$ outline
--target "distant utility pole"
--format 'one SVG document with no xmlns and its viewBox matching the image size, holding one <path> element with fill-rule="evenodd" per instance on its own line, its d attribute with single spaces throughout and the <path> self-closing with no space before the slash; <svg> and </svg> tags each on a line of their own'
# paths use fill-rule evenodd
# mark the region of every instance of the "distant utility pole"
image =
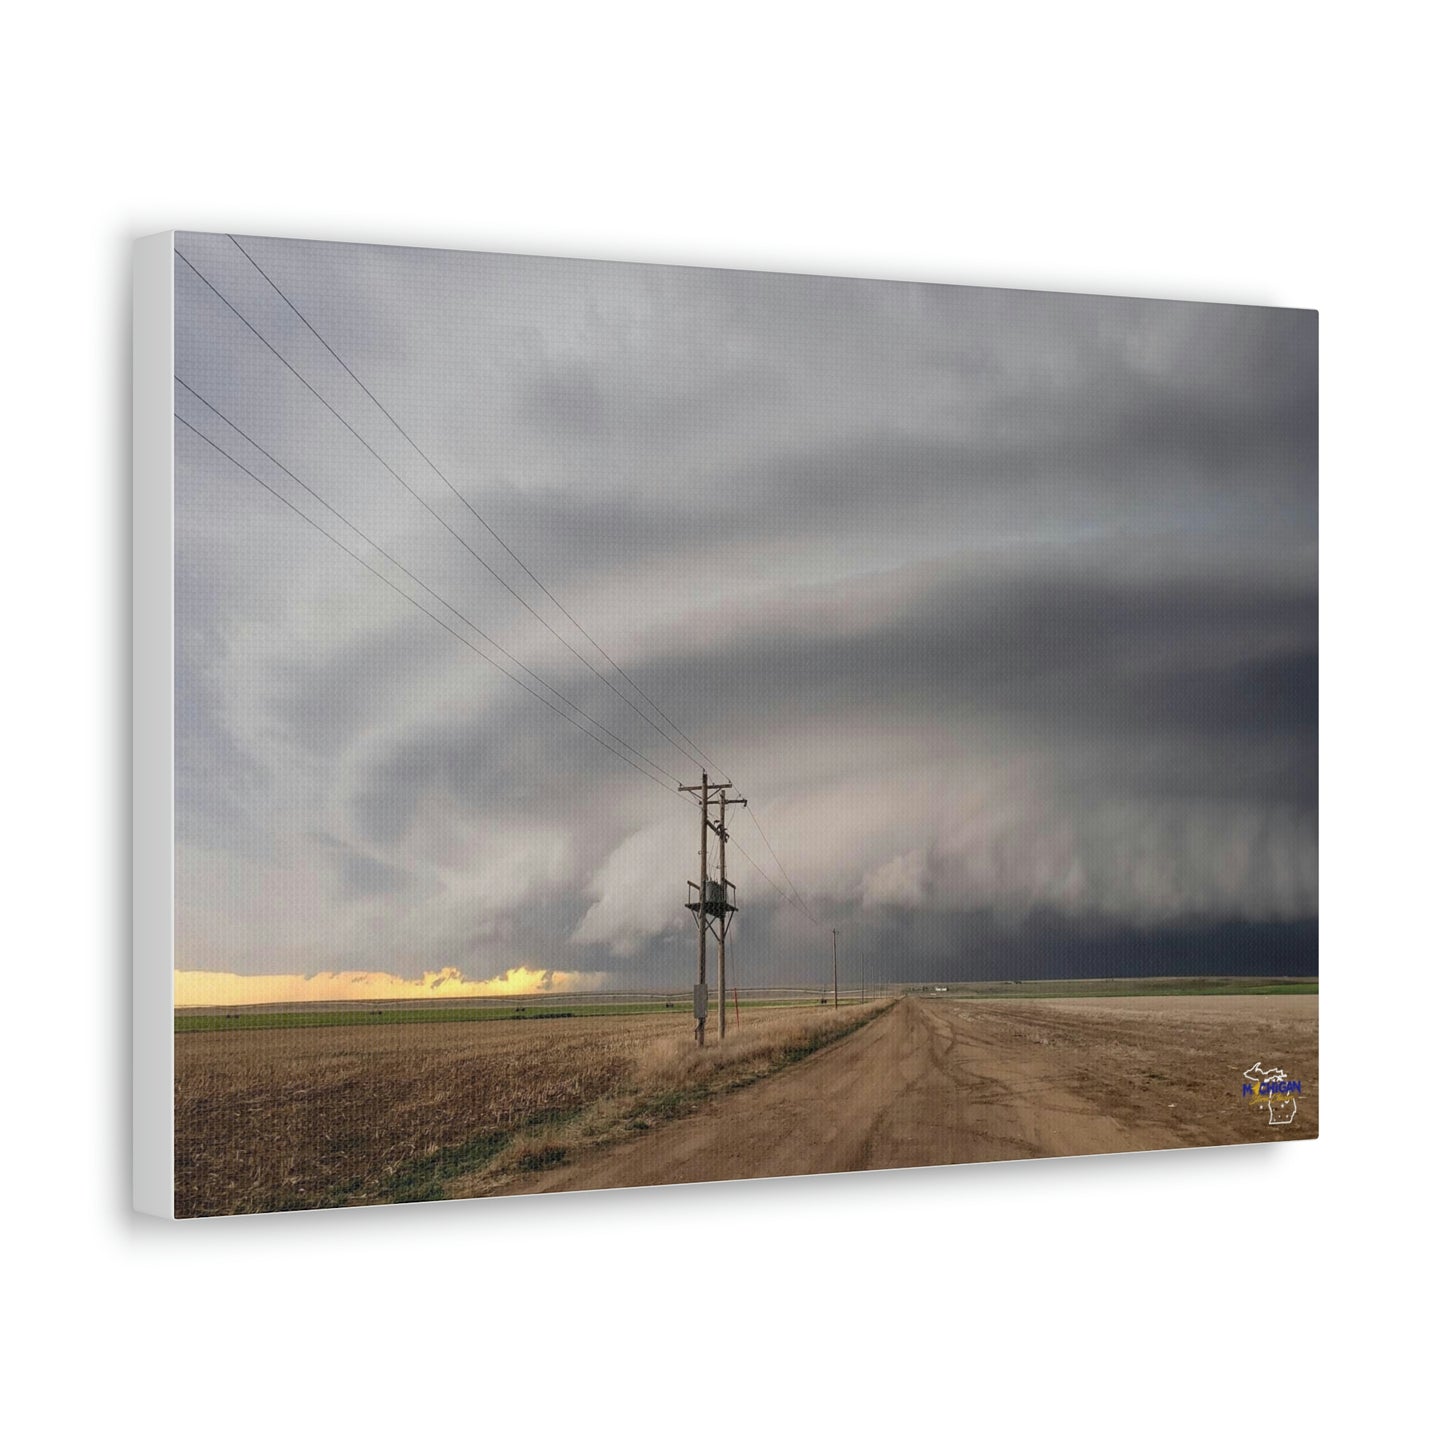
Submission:
<svg viewBox="0 0 1445 1445">
<path fill-rule="evenodd" d="M 862 1002 L 867 1002 L 866 985 L 866 954 L 860 954 L 860 987 L 862 995 Z"/>
<path fill-rule="evenodd" d="M 835 1009 L 838 1007 L 838 984 L 837 961 L 837 932 L 836 928 L 832 930 L 833 940 L 833 986 Z"/>
<path fill-rule="evenodd" d="M 694 991 L 694 1009 L 698 1047 L 704 1044 L 708 1008 L 707 961 L 707 937 L 710 932 L 717 939 L 719 954 L 719 1037 L 725 1038 L 726 939 L 736 907 L 729 892 L 731 886 L 726 877 L 726 810 L 729 805 L 747 806 L 747 799 L 727 796 L 731 782 L 711 784 L 705 771 L 700 785 L 680 785 L 679 790 L 697 794 L 701 810 L 700 876 L 696 885 L 689 880 L 689 888 L 697 891 L 697 900 L 688 902 L 687 908 L 696 913 L 698 928 L 698 979 Z M 711 829 L 719 839 L 718 879 L 708 878 L 708 834 Z M 714 823 L 710 816 L 710 804 L 716 800 L 720 817 Z"/>
</svg>

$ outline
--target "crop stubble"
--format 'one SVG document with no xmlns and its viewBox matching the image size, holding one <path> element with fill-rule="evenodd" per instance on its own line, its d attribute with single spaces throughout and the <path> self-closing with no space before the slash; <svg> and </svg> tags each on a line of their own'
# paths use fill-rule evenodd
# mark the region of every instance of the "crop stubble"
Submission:
<svg viewBox="0 0 1445 1445">
<path fill-rule="evenodd" d="M 739 1096 L 734 1093 L 856 1026 L 882 1006 L 754 1011 L 722 1046 L 696 1050 L 687 1016 L 655 1015 L 456 1024 L 426 1023 L 176 1036 L 177 1213 L 195 1215 L 635 1183 L 1309 1137 L 1318 1131 L 1317 1001 L 1314 997 L 1183 998 L 1001 1002 L 904 1000 L 884 1023 Z M 1258 1060 L 1306 1080 L 1298 1117 L 1287 1130 L 1270 1129 L 1259 1104 L 1240 1099 L 1243 1071 Z M 580 1148 L 600 1139 L 618 1148 Z"/>
<path fill-rule="evenodd" d="M 184 1217 L 440 1197 L 450 1179 L 490 1167 L 525 1172 L 563 1157 L 557 1133 L 589 1111 L 588 1135 L 619 1125 L 637 1131 L 692 1106 L 711 1089 L 759 1076 L 874 1012 L 854 1007 L 835 1013 L 832 1009 L 752 1011 L 723 1047 L 693 1048 L 691 1019 L 681 1014 L 449 1024 L 433 1022 L 176 1035 L 176 1209 Z"/>
</svg>

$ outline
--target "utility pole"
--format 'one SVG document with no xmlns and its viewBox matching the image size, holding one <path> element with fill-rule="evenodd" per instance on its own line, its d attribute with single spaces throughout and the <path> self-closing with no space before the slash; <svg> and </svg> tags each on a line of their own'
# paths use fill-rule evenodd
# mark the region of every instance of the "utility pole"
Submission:
<svg viewBox="0 0 1445 1445">
<path fill-rule="evenodd" d="M 696 1034 L 698 1047 L 704 1046 L 707 1002 L 706 955 L 706 928 L 703 904 L 706 898 L 708 881 L 708 821 L 709 795 L 707 774 L 703 771 L 700 797 L 701 811 L 699 901 L 699 932 L 698 989 L 701 995 L 700 1003 L 695 993 Z"/>
<path fill-rule="evenodd" d="M 679 791 L 697 793 L 701 809 L 700 877 L 698 883 L 688 885 L 697 890 L 697 901 L 685 905 L 698 916 L 698 980 L 694 992 L 694 1009 L 698 1047 L 704 1045 L 709 995 L 706 966 L 708 933 L 712 932 L 719 944 L 719 1037 L 726 1037 L 725 991 L 726 937 L 736 907 L 731 901 L 726 873 L 726 809 L 728 805 L 746 806 L 747 799 L 727 796 L 731 782 L 710 783 L 705 771 L 700 785 L 679 785 Z M 709 880 L 707 862 L 709 829 L 717 834 L 719 841 L 718 880 Z M 714 823 L 710 817 L 710 806 L 715 796 L 719 806 L 719 819 Z"/>
<path fill-rule="evenodd" d="M 699 882 L 695 885 L 699 896 L 696 904 L 688 902 L 687 907 L 696 912 L 698 929 L 698 977 L 694 992 L 694 1007 L 696 1042 L 700 1048 L 704 1043 L 707 1008 L 706 947 L 707 931 L 705 905 L 708 881 L 707 860 L 710 792 L 708 776 L 704 770 L 700 788 L 679 785 L 679 791 L 698 792 L 701 813 Z"/>
<path fill-rule="evenodd" d="M 832 930 L 833 940 L 833 987 L 835 1010 L 838 1006 L 838 985 L 837 962 L 837 932 L 836 928 Z"/>
<path fill-rule="evenodd" d="M 730 915 L 724 913 L 718 935 L 719 1030 L 719 1042 L 725 1039 L 727 1028 L 726 1003 L 726 940 Z M 716 828 L 718 839 L 718 863 L 719 879 L 723 892 L 723 900 L 725 905 L 727 884 L 726 867 L 726 809 L 729 800 L 724 796 L 719 801 L 719 816 Z"/>
</svg>

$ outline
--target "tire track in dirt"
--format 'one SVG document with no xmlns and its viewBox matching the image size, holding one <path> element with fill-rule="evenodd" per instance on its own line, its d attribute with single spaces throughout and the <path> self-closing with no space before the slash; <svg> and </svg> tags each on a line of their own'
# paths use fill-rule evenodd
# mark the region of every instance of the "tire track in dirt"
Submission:
<svg viewBox="0 0 1445 1445">
<path fill-rule="evenodd" d="M 1166 1148 L 1211 1143 L 1264 1142 L 1317 1135 L 1315 1108 L 1289 1133 L 1270 1129 L 1239 1097 L 1239 1072 L 1256 1061 L 1253 1050 L 1273 1051 L 1306 1081 L 1307 1100 L 1313 1101 L 1317 1063 L 1317 999 L 1266 996 L 1137 1000 L 987 1001 L 908 998 L 865 1027 L 771 1078 L 715 1099 L 695 1113 L 630 1140 L 598 1148 L 559 1168 L 502 1186 L 507 1193 L 546 1192 Z"/>
</svg>

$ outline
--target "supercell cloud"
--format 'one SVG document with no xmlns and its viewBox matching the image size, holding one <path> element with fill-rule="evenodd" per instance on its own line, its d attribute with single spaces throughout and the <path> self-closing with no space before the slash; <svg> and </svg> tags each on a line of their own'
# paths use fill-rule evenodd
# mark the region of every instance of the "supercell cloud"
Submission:
<svg viewBox="0 0 1445 1445">
<path fill-rule="evenodd" d="M 730 958 L 743 984 L 822 979 L 837 925 L 846 966 L 900 979 L 1198 971 L 1314 972 L 1317 916 L 1316 316 L 1305 312 L 245 239 L 251 253 L 462 494 L 608 652 L 745 794 L 815 924 L 753 869 L 790 891 L 752 819 L 736 818 L 733 874 L 744 906 Z M 693 959 L 685 883 L 696 871 L 696 809 L 586 738 L 494 670 L 178 423 L 177 430 L 177 966 L 191 974 L 431 977 L 454 989 L 510 975 L 684 988 Z M 364 446 L 178 261 L 177 370 L 184 380 L 450 605 L 675 779 L 698 771 L 523 609 L 388 471 L 389 466 L 605 674 L 609 671 L 226 237 L 181 234 L 177 246 L 366 440 Z M 177 411 L 465 636 L 468 628 L 178 386 Z"/>
</svg>

